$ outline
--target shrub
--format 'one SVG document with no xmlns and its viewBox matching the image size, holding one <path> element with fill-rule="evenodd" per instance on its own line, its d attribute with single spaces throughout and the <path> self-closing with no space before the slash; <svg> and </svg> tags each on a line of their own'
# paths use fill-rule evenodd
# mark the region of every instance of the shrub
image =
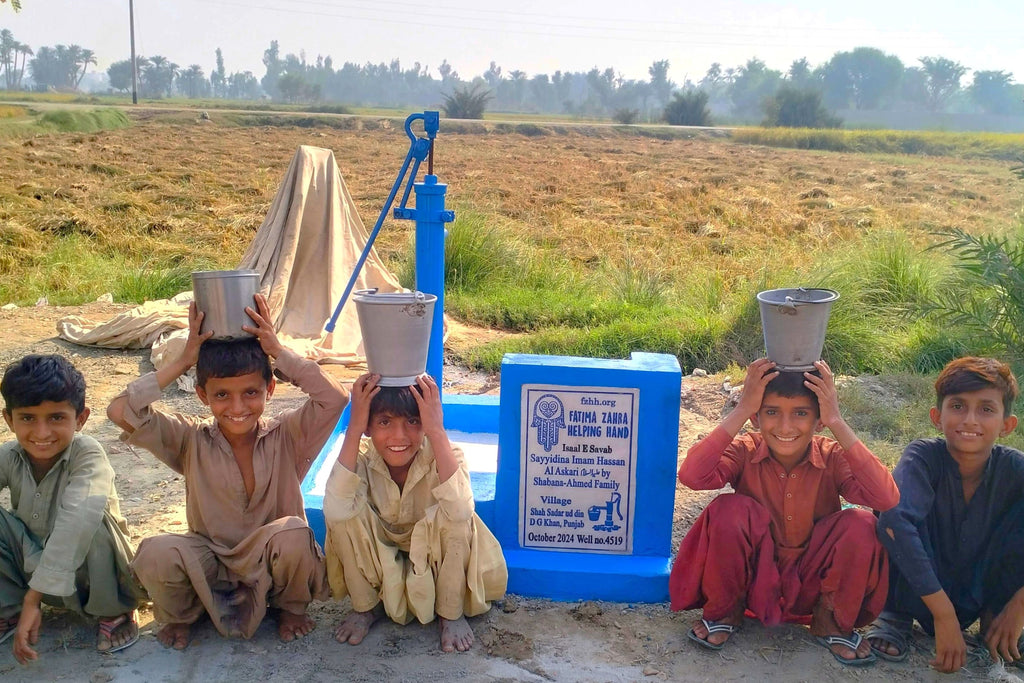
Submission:
<svg viewBox="0 0 1024 683">
<path fill-rule="evenodd" d="M 444 102 L 442 106 L 447 117 L 458 119 L 482 119 L 487 104 L 492 98 L 490 91 L 485 89 L 481 83 L 476 83 L 471 87 L 457 88 L 449 95 L 444 95 Z"/>
<path fill-rule="evenodd" d="M 842 120 L 829 113 L 822 103 L 820 93 L 815 90 L 802 90 L 787 86 L 782 86 L 773 97 L 766 98 L 764 106 L 766 116 L 764 126 L 778 126 L 794 128 L 837 128 L 841 126 Z"/>
<path fill-rule="evenodd" d="M 675 93 L 671 102 L 666 105 L 663 116 L 664 120 L 671 125 L 707 126 L 711 124 L 710 113 L 707 107 L 709 97 L 706 92 L 699 90 L 692 90 L 680 93 Z"/>
<path fill-rule="evenodd" d="M 639 117 L 639 111 L 635 109 L 621 108 L 615 111 L 612 116 L 613 120 L 618 123 L 627 125 L 635 123 Z"/>
</svg>

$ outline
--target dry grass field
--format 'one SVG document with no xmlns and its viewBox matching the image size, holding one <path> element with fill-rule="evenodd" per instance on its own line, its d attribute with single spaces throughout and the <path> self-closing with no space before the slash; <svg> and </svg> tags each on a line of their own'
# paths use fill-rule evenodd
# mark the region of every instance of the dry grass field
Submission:
<svg viewBox="0 0 1024 683">
<path fill-rule="evenodd" d="M 487 292 L 453 292 L 451 311 L 473 323 L 541 334 L 530 350 L 610 355 L 644 347 L 676 353 L 688 367 L 700 362 L 721 366 L 749 355 L 746 303 L 758 286 L 831 285 L 838 271 L 895 248 L 909 270 L 943 262 L 939 254 L 920 255 L 938 230 L 956 227 L 983 233 L 1010 230 L 1022 205 L 1021 184 L 1006 161 L 973 158 L 845 153 L 786 149 L 735 143 L 716 130 L 651 138 L 615 127 L 486 123 L 467 126 L 443 122 L 435 154 L 435 173 L 449 185 L 448 205 L 465 218 L 510 275 L 482 286 Z M 247 116 L 215 111 L 204 121 L 194 112 L 132 111 L 132 127 L 91 133 L 56 133 L 0 137 L 0 301 L 26 304 L 46 295 L 51 303 L 80 303 L 110 290 L 118 301 L 142 300 L 186 288 L 190 269 L 233 266 L 258 228 L 298 144 L 332 148 L 365 224 L 373 224 L 409 145 L 395 120 L 337 117 L 330 121 L 293 117 L 298 126 L 237 124 L 273 120 L 273 115 Z M 412 223 L 388 221 L 377 246 L 396 271 L 408 273 Z M 904 340 L 876 344 L 890 355 L 874 358 L 869 348 L 834 354 L 852 370 L 885 367 Z M 696 325 L 690 337 L 652 339 L 651 319 L 679 326 Z M 465 359 L 492 368 L 505 345 Z M 685 350 L 697 337 L 710 339 L 707 351 L 689 358 Z M 612 324 L 614 343 L 581 338 Z M 851 328 L 844 339 L 839 326 L 836 343 L 853 344 L 865 331 Z M 938 274 L 900 274 L 921 279 L 920 287 L 933 286 Z M 847 288 L 867 276 L 847 273 Z"/>
</svg>

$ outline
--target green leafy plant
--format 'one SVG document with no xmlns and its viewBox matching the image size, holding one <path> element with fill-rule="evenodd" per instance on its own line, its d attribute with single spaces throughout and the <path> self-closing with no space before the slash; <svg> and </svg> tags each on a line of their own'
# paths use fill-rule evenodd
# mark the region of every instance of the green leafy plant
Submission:
<svg viewBox="0 0 1024 683">
<path fill-rule="evenodd" d="M 842 121 L 827 110 L 822 103 L 821 94 L 815 90 L 805 90 L 784 86 L 773 96 L 765 100 L 764 109 L 766 117 L 763 125 L 796 128 L 839 128 Z"/>
<path fill-rule="evenodd" d="M 673 99 L 666 105 L 663 116 L 664 120 L 671 125 L 707 126 L 711 124 L 710 113 L 707 107 L 709 95 L 700 89 L 673 94 Z"/>
<path fill-rule="evenodd" d="M 447 117 L 459 119 L 481 119 L 488 103 L 492 98 L 491 92 L 480 83 L 476 83 L 471 87 L 455 88 L 450 95 L 444 95 L 444 102 L 442 106 Z"/>
<path fill-rule="evenodd" d="M 1013 238 L 1001 236 L 973 235 L 960 228 L 934 233 L 944 239 L 931 248 L 944 250 L 954 258 L 953 265 L 957 275 L 952 282 L 923 306 L 925 310 L 936 315 L 940 319 L 961 327 L 977 335 L 981 344 L 1021 365 L 1024 360 L 1024 242 L 1018 235 Z"/>
</svg>

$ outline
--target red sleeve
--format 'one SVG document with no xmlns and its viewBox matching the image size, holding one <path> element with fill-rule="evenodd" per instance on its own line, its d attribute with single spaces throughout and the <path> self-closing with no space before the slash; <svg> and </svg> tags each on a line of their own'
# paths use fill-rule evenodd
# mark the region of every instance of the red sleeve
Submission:
<svg viewBox="0 0 1024 683">
<path fill-rule="evenodd" d="M 850 449 L 845 451 L 839 444 L 834 445 L 833 456 L 837 456 L 837 477 L 842 497 L 851 503 L 866 506 L 879 511 L 889 510 L 899 504 L 899 490 L 889 471 L 863 443 L 859 441 Z"/>
<path fill-rule="evenodd" d="M 687 455 L 680 467 L 678 474 L 679 481 L 689 488 L 696 490 L 715 490 L 735 482 L 742 467 L 742 462 L 747 453 L 746 440 L 735 439 L 723 428 L 719 426 L 688 450 Z"/>
</svg>

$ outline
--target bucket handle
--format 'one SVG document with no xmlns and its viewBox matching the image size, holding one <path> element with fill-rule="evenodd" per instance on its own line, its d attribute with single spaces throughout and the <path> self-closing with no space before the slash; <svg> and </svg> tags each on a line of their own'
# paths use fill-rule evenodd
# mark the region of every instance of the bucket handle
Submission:
<svg viewBox="0 0 1024 683">
<path fill-rule="evenodd" d="M 785 302 L 777 305 L 778 312 L 785 315 L 797 315 L 797 303 L 799 302 L 788 295 L 785 298 Z M 807 290 L 803 287 L 798 287 L 797 290 L 802 293 L 806 293 Z"/>
</svg>

